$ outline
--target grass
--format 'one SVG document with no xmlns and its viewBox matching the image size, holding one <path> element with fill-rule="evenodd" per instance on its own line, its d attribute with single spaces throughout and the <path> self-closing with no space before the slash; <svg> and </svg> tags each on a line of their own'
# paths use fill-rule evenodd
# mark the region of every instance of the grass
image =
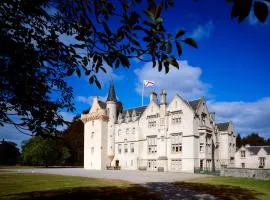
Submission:
<svg viewBox="0 0 270 200">
<path fill-rule="evenodd" d="M 37 199 L 45 200 L 62 199 L 113 199 L 160 199 L 156 195 L 150 192 L 145 188 L 140 186 L 134 185 L 124 181 L 116 180 L 95 179 L 93 178 L 77 177 L 57 175 L 37 174 L 32 174 L 0 173 L 0 199 L 4 199 L 8 200 L 15 199 Z"/>
<path fill-rule="evenodd" d="M 180 187 L 184 187 L 195 190 L 210 194 L 217 197 L 221 199 L 235 200 L 246 199 L 244 200 L 253 199 L 270 200 L 270 180 L 267 181 L 263 180 L 258 180 L 245 178 L 227 177 L 218 177 L 212 176 L 214 177 L 206 177 L 198 179 L 188 180 L 188 181 L 176 183 Z"/>
</svg>

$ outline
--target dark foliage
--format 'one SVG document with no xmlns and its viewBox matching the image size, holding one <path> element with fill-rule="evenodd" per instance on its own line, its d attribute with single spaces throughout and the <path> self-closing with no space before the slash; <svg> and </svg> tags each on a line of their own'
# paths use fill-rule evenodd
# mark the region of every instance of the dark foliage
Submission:
<svg viewBox="0 0 270 200">
<path fill-rule="evenodd" d="M 82 121 L 78 118 L 74 118 L 70 125 L 63 133 L 63 137 L 64 142 L 69 149 L 71 154 L 70 158 L 68 159 L 67 164 L 72 165 L 82 166 L 83 165 L 84 157 L 84 125 Z"/>
<path fill-rule="evenodd" d="M 15 165 L 17 162 L 20 154 L 19 149 L 18 149 L 16 144 L 12 142 L 2 140 L 4 141 L 0 142 L 0 165 Z"/>
<path fill-rule="evenodd" d="M 269 0 L 227 0 L 227 2 L 229 2 L 233 4 L 231 12 L 231 18 L 237 18 L 239 23 L 240 23 L 248 17 L 251 11 L 255 13 L 254 14 L 258 20 L 262 23 L 264 23 L 266 20 L 268 16 L 269 12 L 268 8 Z"/>
<path fill-rule="evenodd" d="M 259 133 L 252 133 L 246 136 L 241 138 L 241 137 L 238 133 L 236 140 L 236 144 L 237 148 L 241 148 L 239 147 L 244 146 L 248 144 L 252 146 L 263 146 L 270 145 L 270 138 L 265 138 L 260 136 Z"/>
<path fill-rule="evenodd" d="M 25 142 L 24 143 L 22 147 L 22 163 L 26 165 L 42 166 L 46 166 L 46 167 L 54 165 L 65 165 L 67 161 L 70 156 L 70 152 L 69 150 L 64 144 L 61 138 L 54 137 L 50 137 L 44 138 L 40 136 L 36 136 Z"/>
</svg>

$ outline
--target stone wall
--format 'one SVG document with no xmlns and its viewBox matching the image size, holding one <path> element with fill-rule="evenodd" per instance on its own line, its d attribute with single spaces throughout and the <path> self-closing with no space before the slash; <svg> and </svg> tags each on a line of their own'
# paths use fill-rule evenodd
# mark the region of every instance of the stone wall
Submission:
<svg viewBox="0 0 270 200">
<path fill-rule="evenodd" d="M 221 169 L 221 171 L 220 175 L 223 176 L 243 177 L 250 178 L 265 180 L 270 180 L 270 169 L 258 169 L 240 168 L 223 168 L 225 169 Z"/>
</svg>

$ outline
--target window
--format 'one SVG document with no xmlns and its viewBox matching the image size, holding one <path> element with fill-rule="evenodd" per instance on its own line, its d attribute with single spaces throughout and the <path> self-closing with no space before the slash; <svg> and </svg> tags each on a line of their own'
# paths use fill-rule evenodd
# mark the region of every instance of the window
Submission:
<svg viewBox="0 0 270 200">
<path fill-rule="evenodd" d="M 94 121 L 92 121 L 92 126 L 94 126 Z"/>
<path fill-rule="evenodd" d="M 152 119 L 149 119 L 148 123 L 148 127 L 151 128 L 156 126 L 156 121 Z"/>
<path fill-rule="evenodd" d="M 265 157 L 259 157 L 259 168 L 264 168 L 265 166 Z"/>
<path fill-rule="evenodd" d="M 200 169 L 203 169 L 203 159 L 201 159 L 200 162 Z"/>
<path fill-rule="evenodd" d="M 122 146 L 122 144 L 118 144 L 118 153 L 121 154 Z"/>
<path fill-rule="evenodd" d="M 148 153 L 153 154 L 157 152 L 157 136 L 149 136 L 148 138 L 147 136 L 148 149 Z"/>
<path fill-rule="evenodd" d="M 121 129 L 118 129 L 118 136 L 122 135 L 121 134 Z"/>
<path fill-rule="evenodd" d="M 246 151 L 241 151 L 241 157 L 243 157 L 241 158 L 246 157 L 245 152 Z"/>
<path fill-rule="evenodd" d="M 131 166 L 133 166 L 133 160 L 131 160 Z"/>
<path fill-rule="evenodd" d="M 181 116 L 177 115 L 174 116 L 173 114 L 172 119 L 172 124 L 180 124 L 181 122 Z"/>
<path fill-rule="evenodd" d="M 126 133 L 128 136 L 129 132 L 129 128 L 126 128 Z"/>
<path fill-rule="evenodd" d="M 133 153 L 134 153 L 134 143 L 130 143 L 130 152 Z"/>
<path fill-rule="evenodd" d="M 176 134 L 172 134 L 171 137 L 171 149 L 172 153 L 178 153 L 182 152 L 182 134 L 178 133 Z"/>
<path fill-rule="evenodd" d="M 95 153 L 94 152 L 94 147 L 91 147 L 91 154 Z"/>
<path fill-rule="evenodd" d="M 132 132 L 132 134 L 135 134 L 135 127 L 133 127 Z"/>
<path fill-rule="evenodd" d="M 207 114 L 203 113 L 201 115 L 201 124 L 204 125 L 206 124 L 206 115 Z"/>
<path fill-rule="evenodd" d="M 200 143 L 200 152 L 204 152 L 203 149 L 204 144 L 202 143 Z"/>
<path fill-rule="evenodd" d="M 182 160 L 173 160 L 172 159 L 171 164 L 172 171 L 177 171 L 182 169 Z"/>
<path fill-rule="evenodd" d="M 128 145 L 126 144 L 124 144 L 124 152 L 127 153 L 128 151 Z"/>
<path fill-rule="evenodd" d="M 245 163 L 241 163 L 241 167 L 244 168 L 245 168 Z"/>
<path fill-rule="evenodd" d="M 94 136 L 94 132 L 91 133 L 91 138 L 95 137 Z"/>
</svg>

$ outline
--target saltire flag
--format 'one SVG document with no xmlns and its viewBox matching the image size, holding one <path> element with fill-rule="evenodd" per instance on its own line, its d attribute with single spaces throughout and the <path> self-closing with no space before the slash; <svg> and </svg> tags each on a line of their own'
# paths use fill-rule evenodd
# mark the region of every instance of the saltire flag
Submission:
<svg viewBox="0 0 270 200">
<path fill-rule="evenodd" d="M 146 80 L 144 80 L 144 86 L 146 87 L 150 87 L 154 85 L 155 84 L 154 81 Z"/>
</svg>

